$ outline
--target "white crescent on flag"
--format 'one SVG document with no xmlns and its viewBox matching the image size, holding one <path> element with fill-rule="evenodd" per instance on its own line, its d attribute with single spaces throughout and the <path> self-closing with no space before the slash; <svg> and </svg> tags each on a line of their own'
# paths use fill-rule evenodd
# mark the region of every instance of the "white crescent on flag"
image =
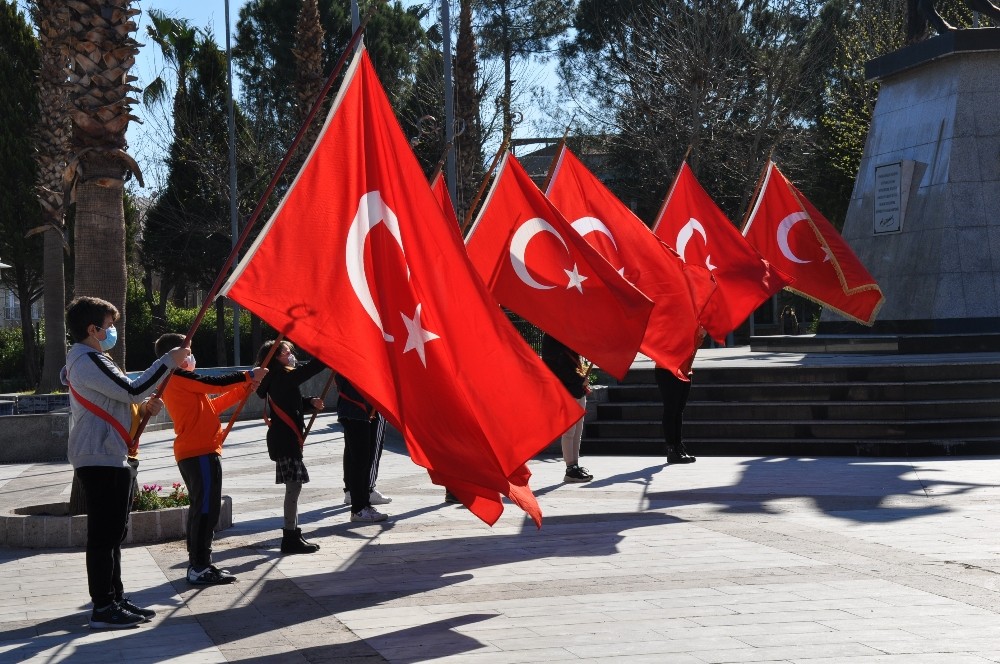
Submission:
<svg viewBox="0 0 1000 664">
<path fill-rule="evenodd" d="M 781 253 L 790 261 L 801 264 L 806 264 L 813 261 L 800 259 L 791 249 L 788 242 L 788 236 L 793 226 L 799 222 L 808 219 L 808 215 L 804 212 L 799 211 L 788 215 L 779 223 L 777 231 L 777 240 Z"/>
<path fill-rule="evenodd" d="M 512 266 L 519 279 L 531 288 L 542 290 L 553 289 L 556 285 L 546 285 L 536 280 L 528 271 L 525 261 L 525 255 L 528 245 L 533 238 L 540 233 L 547 232 L 555 236 L 569 254 L 569 249 L 564 239 L 550 223 L 540 218 L 536 217 L 523 223 L 514 234 L 510 244 L 509 253 Z M 569 278 L 568 288 L 576 288 L 582 293 L 582 282 L 589 278 L 579 274 L 578 267 L 575 263 L 572 270 L 564 270 Z"/>
</svg>

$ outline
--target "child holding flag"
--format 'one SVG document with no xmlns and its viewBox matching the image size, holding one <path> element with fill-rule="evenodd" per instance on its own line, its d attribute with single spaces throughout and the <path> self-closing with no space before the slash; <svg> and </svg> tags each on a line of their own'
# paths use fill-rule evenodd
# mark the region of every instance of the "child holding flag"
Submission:
<svg viewBox="0 0 1000 664">
<path fill-rule="evenodd" d="M 309 475 L 303 460 L 305 422 L 303 414 L 322 410 L 325 404 L 319 396 L 303 397 L 300 390 L 301 385 L 327 368 L 317 358 L 298 368 L 290 341 L 272 341 L 264 342 L 257 355 L 257 365 L 263 364 L 275 343 L 279 345 L 267 366 L 270 371 L 257 388 L 257 395 L 266 401 L 265 412 L 270 411 L 267 445 L 270 458 L 276 462 L 276 484 L 285 484 L 283 533 L 280 550 L 286 554 L 314 553 L 320 549 L 319 545 L 306 541 L 298 525 L 298 500 L 304 483 L 309 483 Z"/>
<path fill-rule="evenodd" d="M 137 452 L 132 441 L 138 422 L 139 404 L 146 403 L 152 413 L 158 412 L 161 401 L 147 398 L 169 370 L 183 363 L 190 354 L 188 348 L 175 348 L 164 354 L 135 380 L 129 379 L 106 354 L 116 343 L 117 333 L 114 323 L 120 315 L 116 307 L 106 300 L 84 296 L 73 299 L 66 311 L 66 327 L 74 343 L 67 353 L 67 363 L 60 375 L 70 391 L 71 422 L 68 441 L 68 457 L 86 497 L 88 523 L 86 558 L 88 586 L 93 605 L 90 623 L 91 629 L 120 629 L 133 627 L 154 617 L 154 611 L 136 606 L 125 596 L 121 576 L 121 544 L 126 534 L 135 471 L 128 458 Z"/>
<path fill-rule="evenodd" d="M 195 374 L 195 355 L 190 355 L 184 365 L 176 371 L 164 390 L 163 399 L 168 409 L 176 436 L 173 446 L 176 463 L 189 492 L 190 502 L 187 520 L 187 547 L 189 558 L 186 580 L 193 585 L 214 585 L 231 583 L 237 579 L 233 574 L 212 564 L 212 542 L 220 514 L 222 470 L 221 463 L 223 432 L 219 416 L 223 411 L 245 399 L 269 371 L 259 368 L 212 377 Z M 183 345 L 185 336 L 175 333 L 166 333 L 155 342 L 156 353 L 161 354 L 167 349 Z"/>
</svg>

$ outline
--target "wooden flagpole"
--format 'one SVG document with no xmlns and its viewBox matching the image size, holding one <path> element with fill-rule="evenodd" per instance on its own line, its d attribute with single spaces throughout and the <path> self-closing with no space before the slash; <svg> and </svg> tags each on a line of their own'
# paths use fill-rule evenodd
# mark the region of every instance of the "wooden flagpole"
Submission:
<svg viewBox="0 0 1000 664">
<path fill-rule="evenodd" d="M 555 169 L 557 165 L 563 149 L 565 146 L 572 122 L 572 118 L 571 121 L 565 128 L 564 133 L 557 145 L 556 149 L 541 190 L 547 194 L 548 188 L 554 175 Z"/>
<path fill-rule="evenodd" d="M 234 245 L 187 333 L 183 345 L 189 347 L 194 334 L 211 306 L 231 268 L 259 218 L 267 201 L 274 190 L 311 124 L 320 110 L 327 95 L 342 71 L 348 57 L 354 50 L 362 35 L 365 28 L 377 9 L 388 0 L 377 0 L 369 9 L 361 23 L 352 36 L 308 114 L 288 148 L 255 208 L 245 224 L 243 230 Z M 135 446 L 149 419 L 148 412 L 140 421 L 131 444 Z M 151 396 L 160 397 L 174 372 L 170 371 Z"/>
<path fill-rule="evenodd" d="M 656 216 L 653 221 L 653 225 L 651 229 L 654 233 L 665 211 L 679 179 L 681 169 L 686 162 L 691 153 L 694 145 L 690 143 L 682 159 L 681 167 L 679 167 L 677 172 Z"/>
<path fill-rule="evenodd" d="M 336 373 L 331 370 L 331 373 L 319 398 L 324 401 L 334 382 Z M 303 440 L 307 437 L 313 425 L 318 413 L 313 412 L 303 434 Z"/>
<path fill-rule="evenodd" d="M 742 232 L 749 220 L 749 217 L 754 207 L 754 203 L 758 198 L 761 192 L 763 186 L 764 180 L 772 162 L 774 147 L 772 146 L 768 153 L 767 161 L 759 176 L 752 196 L 749 201 L 740 224 L 739 230 Z"/>
<path fill-rule="evenodd" d="M 502 156 L 508 147 L 509 143 L 509 139 L 505 138 L 497 152 L 490 166 L 485 175 L 480 187 L 467 212 L 466 217 L 462 225 L 461 230 L 462 235 L 464 236 L 469 227 L 473 217 L 474 213 L 482 198 L 493 173 L 497 166 Z"/>
<path fill-rule="evenodd" d="M 440 158 L 435 167 L 430 178 L 428 180 L 429 183 L 433 184 L 437 177 L 441 176 L 448 156 L 452 150 L 454 141 L 448 141 L 442 153 Z"/>
<path fill-rule="evenodd" d="M 231 416 L 227 425 L 224 430 L 219 444 L 222 445 L 233 427 L 238 416 L 244 407 L 249 396 L 249 392 L 238 404 Z M 284 338 L 284 334 L 279 334 L 265 358 L 259 368 L 267 368 Z"/>
</svg>

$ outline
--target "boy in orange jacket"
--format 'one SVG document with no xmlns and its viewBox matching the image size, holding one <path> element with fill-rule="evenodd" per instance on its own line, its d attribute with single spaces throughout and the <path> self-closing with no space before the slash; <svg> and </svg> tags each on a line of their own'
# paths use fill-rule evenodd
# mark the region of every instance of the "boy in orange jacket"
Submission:
<svg viewBox="0 0 1000 664">
<path fill-rule="evenodd" d="M 189 557 L 187 580 L 193 585 L 214 585 L 231 583 L 237 579 L 234 575 L 213 565 L 211 560 L 213 536 L 220 514 L 222 469 L 221 460 L 223 431 L 220 421 L 220 413 L 238 403 L 254 390 L 268 370 L 259 368 L 212 377 L 195 374 L 195 358 L 191 354 L 186 364 L 177 369 L 164 391 L 162 399 L 172 420 L 175 433 L 174 454 L 182 477 L 188 489 L 190 500 L 187 524 L 187 546 Z M 184 336 L 176 333 L 163 334 L 156 342 L 154 348 L 176 348 L 184 343 Z"/>
</svg>

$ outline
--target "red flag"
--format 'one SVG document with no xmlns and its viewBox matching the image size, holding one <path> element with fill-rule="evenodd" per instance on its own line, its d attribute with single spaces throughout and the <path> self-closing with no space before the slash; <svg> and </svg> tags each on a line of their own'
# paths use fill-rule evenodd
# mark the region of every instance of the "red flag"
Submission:
<svg viewBox="0 0 1000 664">
<path fill-rule="evenodd" d="M 457 218 L 456 212 L 447 187 L 446 182 L 442 174 L 438 173 L 430 184 L 431 188 L 441 207 L 447 220 L 453 225 L 457 232 L 460 227 L 460 224 Z"/>
<path fill-rule="evenodd" d="M 554 170 L 546 195 L 578 232 L 615 267 L 621 266 L 624 277 L 653 301 L 654 305 L 640 350 L 660 366 L 672 371 L 684 380 L 688 379 L 684 366 L 697 349 L 695 332 L 699 325 L 698 316 L 715 287 L 707 271 L 697 265 L 688 270 L 678 255 L 657 239 L 643 223 L 593 175 L 569 149 L 563 146 Z"/>
<path fill-rule="evenodd" d="M 793 290 L 830 308 L 855 321 L 870 326 L 884 300 L 879 286 L 830 222 L 786 179 L 773 162 L 769 162 L 764 184 L 743 233 L 749 243 L 767 259 L 795 280 Z"/>
<path fill-rule="evenodd" d="M 257 314 L 297 344 L 344 375 L 403 433 L 413 462 L 427 468 L 433 481 L 449 488 L 481 519 L 493 524 L 503 511 L 500 494 L 506 495 L 540 524 L 541 512 L 527 484 L 529 473 L 524 464 L 583 415 L 581 410 L 504 317 L 468 261 L 460 238 L 443 214 L 396 119 L 366 53 L 362 48 L 352 63 L 321 134 L 295 182 L 222 292 Z"/>
<path fill-rule="evenodd" d="M 687 163 L 683 161 L 681 168 L 653 226 L 654 233 L 668 244 L 674 247 L 685 261 L 704 266 L 711 271 L 718 287 L 702 318 L 704 326 L 711 336 L 720 341 L 750 316 L 757 307 L 792 281 L 762 258 L 748 243 L 698 182 Z"/>
<path fill-rule="evenodd" d="M 637 354 L 653 306 L 651 301 L 628 282 L 572 228 L 535 185 L 516 159 L 508 153 L 501 163 L 489 194 L 466 240 L 467 250 L 473 264 L 499 302 L 618 378 L 626 374 Z"/>
</svg>

